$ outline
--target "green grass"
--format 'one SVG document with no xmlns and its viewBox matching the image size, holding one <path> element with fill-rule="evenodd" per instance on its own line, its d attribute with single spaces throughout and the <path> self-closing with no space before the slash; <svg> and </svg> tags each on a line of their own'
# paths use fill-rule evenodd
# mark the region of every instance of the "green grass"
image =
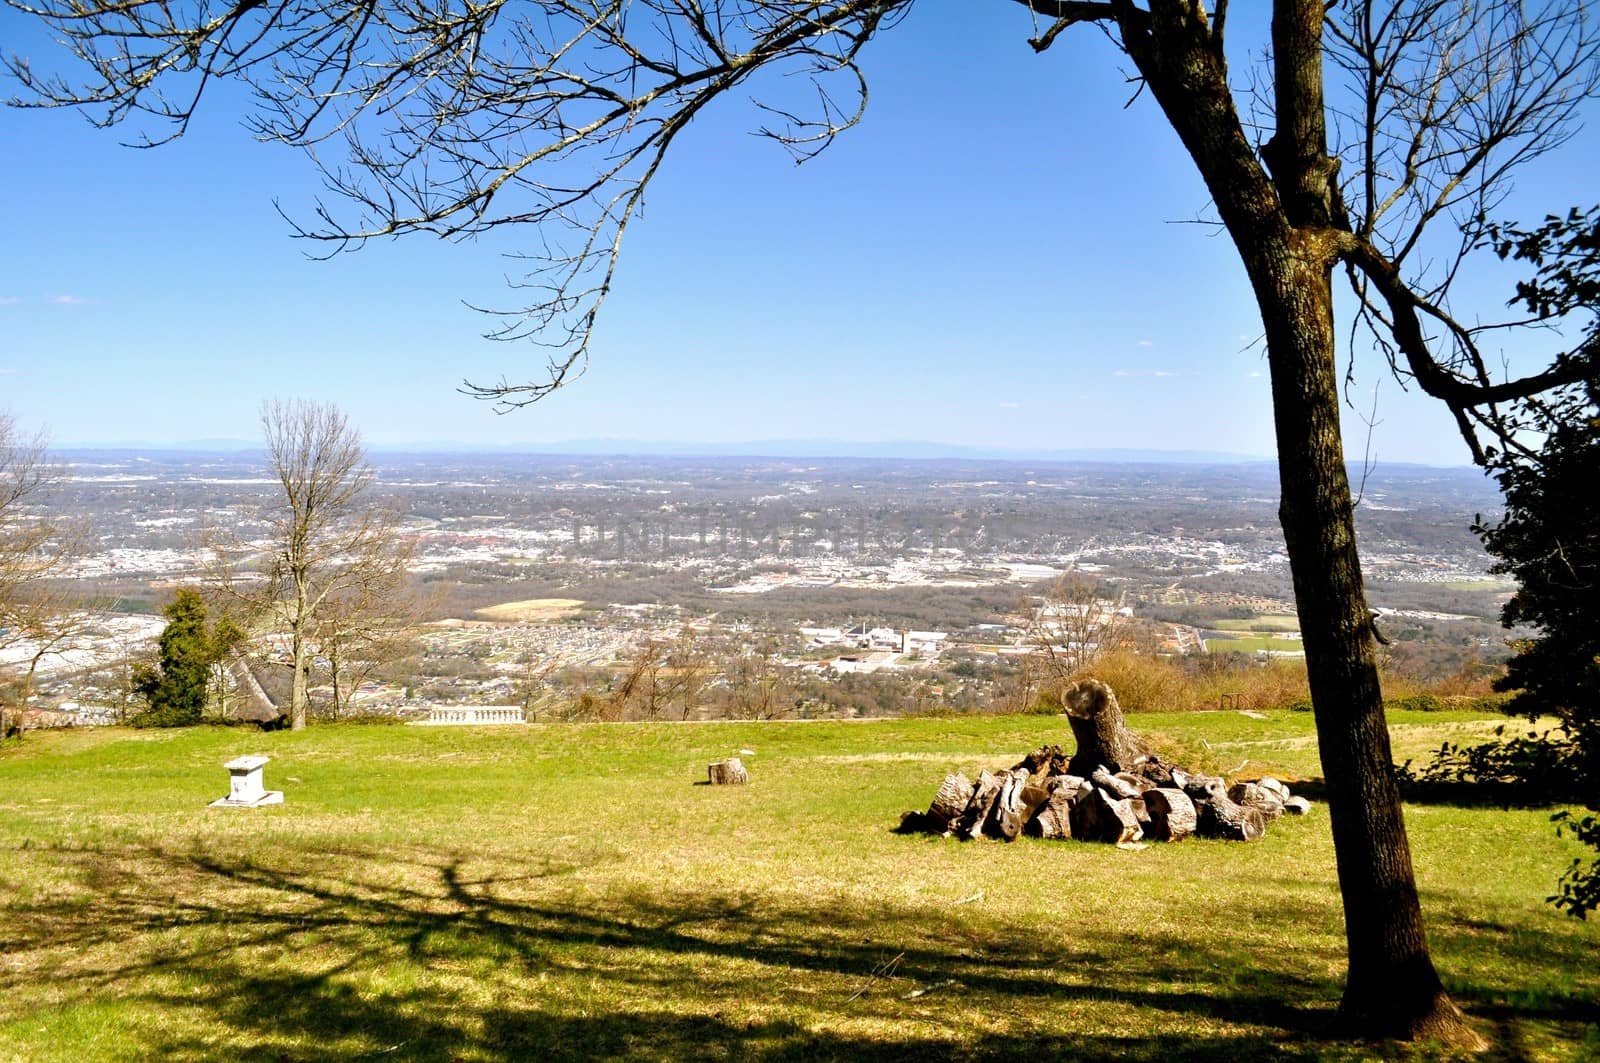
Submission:
<svg viewBox="0 0 1600 1063">
<path fill-rule="evenodd" d="M 1205 639 L 1207 651 L 1211 653 L 1225 653 L 1229 652 L 1252 653 L 1259 651 L 1298 652 L 1302 650 L 1301 640 L 1266 635 L 1257 637 L 1236 637 L 1224 639 Z"/>
<path fill-rule="evenodd" d="M 945 772 L 1008 765 L 1040 742 L 1071 742 L 1062 719 L 1015 716 L 858 723 L 538 726 L 523 729 L 333 728 L 265 735 L 236 730 L 36 733 L 0 752 L 0 1059 L 796 1059 L 1428 1059 L 1428 1050 L 1321 1040 L 1341 985 L 1343 941 L 1326 811 L 1279 823 L 1253 846 L 1192 841 L 1133 852 L 1071 842 L 970 843 L 890 834 L 901 810 L 925 806 Z M 1598 1052 L 1599 928 L 1559 916 L 1542 901 L 1576 848 L 1551 836 L 1546 810 L 1409 808 L 1415 857 L 1436 959 L 1451 990 L 1507 1059 L 1585 1059 Z M 1318 772 L 1309 713 L 1135 716 L 1133 726 L 1213 768 L 1309 780 Z M 1488 733 L 1500 720 L 1449 713 L 1395 715 L 1398 758 Z M 286 791 L 285 805 L 248 811 L 205 807 L 227 789 L 222 761 L 246 752 L 268 753 L 267 785 Z M 744 747 L 754 781 L 744 789 L 695 786 L 707 762 Z"/>
</svg>

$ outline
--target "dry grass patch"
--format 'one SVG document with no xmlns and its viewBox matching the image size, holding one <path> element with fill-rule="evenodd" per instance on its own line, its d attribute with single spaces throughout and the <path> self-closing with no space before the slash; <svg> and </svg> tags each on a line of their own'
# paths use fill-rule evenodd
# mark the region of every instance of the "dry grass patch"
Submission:
<svg viewBox="0 0 1600 1063">
<path fill-rule="evenodd" d="M 582 609 L 584 601 L 580 599 L 558 598 L 539 598 L 504 603 L 475 610 L 474 615 L 484 620 L 500 622 L 549 622 L 572 616 Z"/>
</svg>

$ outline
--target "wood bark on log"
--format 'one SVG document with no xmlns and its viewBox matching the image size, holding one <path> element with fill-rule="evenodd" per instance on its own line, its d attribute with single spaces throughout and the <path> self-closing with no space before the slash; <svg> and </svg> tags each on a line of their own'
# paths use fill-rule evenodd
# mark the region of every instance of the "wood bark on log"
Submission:
<svg viewBox="0 0 1600 1063">
<path fill-rule="evenodd" d="M 1197 811 L 1191 799 L 1180 789 L 1165 787 L 1148 790 L 1142 796 L 1152 824 L 1147 832 L 1152 839 L 1164 841 L 1177 841 L 1195 832 L 1197 825 Z"/>
<path fill-rule="evenodd" d="M 1025 769 L 1033 776 L 1048 777 L 1066 773 L 1066 766 L 1070 758 L 1060 745 L 1045 745 L 1028 754 L 1016 767 Z"/>
<path fill-rule="evenodd" d="M 1259 809 L 1267 823 L 1270 823 L 1281 817 L 1285 811 L 1283 801 L 1275 792 L 1256 783 L 1248 782 L 1238 782 L 1228 789 L 1228 797 L 1241 806 Z"/>
<path fill-rule="evenodd" d="M 1024 832 L 1031 836 L 1049 840 L 1063 840 L 1072 838 L 1071 811 L 1079 792 L 1076 786 L 1070 788 L 1060 787 L 1050 791 L 1045 801 L 1034 812 L 1024 825 Z"/>
<path fill-rule="evenodd" d="M 711 785 L 745 784 L 749 781 L 748 773 L 739 758 L 732 757 L 725 760 L 711 763 L 708 767 L 708 778 Z"/>
<path fill-rule="evenodd" d="M 1197 833 L 1203 837 L 1242 841 L 1255 841 L 1265 835 L 1266 821 L 1258 809 L 1239 806 L 1228 797 L 1220 780 L 1212 780 L 1208 798 L 1198 810 Z"/>
<path fill-rule="evenodd" d="M 1119 776 L 1109 773 L 1101 766 L 1091 774 L 1090 779 L 1098 787 L 1106 791 L 1118 799 L 1132 799 L 1138 797 L 1143 791 L 1144 787 L 1138 786 Z"/>
<path fill-rule="evenodd" d="M 989 833 L 1006 841 L 1013 841 L 1020 834 L 1023 823 L 1021 794 L 1030 777 L 1027 769 L 1017 768 L 1001 776 L 1001 786 L 989 816 L 986 828 Z"/>
<path fill-rule="evenodd" d="M 958 822 L 955 833 L 960 837 L 974 839 L 979 837 L 1002 786 L 1002 779 L 985 770 L 981 772 L 975 786 L 973 796 Z"/>
<path fill-rule="evenodd" d="M 1125 727 L 1123 713 L 1110 687 L 1103 682 L 1087 679 L 1073 682 L 1064 689 L 1062 699 L 1078 746 L 1067 767 L 1068 773 L 1087 777 L 1098 767 L 1103 766 L 1113 773 L 1131 768 L 1148 756 L 1148 748 L 1136 735 Z"/>
<path fill-rule="evenodd" d="M 926 814 L 931 826 L 937 823 L 937 832 L 949 831 L 959 819 L 971 800 L 974 790 L 973 784 L 964 774 L 953 773 L 946 776 Z"/>
<path fill-rule="evenodd" d="M 1073 805 L 1071 828 L 1074 837 L 1083 840 L 1120 844 L 1139 840 L 1144 835 L 1128 800 L 1113 798 L 1103 790 L 1096 788 L 1087 796 Z"/>
</svg>

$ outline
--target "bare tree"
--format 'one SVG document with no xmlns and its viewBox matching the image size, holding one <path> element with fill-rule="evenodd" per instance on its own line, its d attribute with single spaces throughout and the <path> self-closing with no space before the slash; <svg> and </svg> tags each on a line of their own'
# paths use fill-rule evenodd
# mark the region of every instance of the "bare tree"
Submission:
<svg viewBox="0 0 1600 1063">
<path fill-rule="evenodd" d="M 59 582 L 52 581 L 75 549 L 82 531 L 52 514 L 43 506 L 49 491 L 62 475 L 60 468 L 48 461 L 43 434 L 24 434 L 12 416 L 0 411 L 0 650 L 10 650 L 5 687 L 0 689 L 0 733 L 20 732 L 20 718 L 32 696 L 37 669 L 46 658 L 72 650 L 86 635 L 91 618 Z"/>
<path fill-rule="evenodd" d="M 1355 1032 L 1480 1043 L 1442 989 L 1428 952 L 1390 755 L 1344 461 L 1332 276 L 1343 269 L 1362 304 L 1356 320 L 1402 380 L 1445 402 L 1476 459 L 1523 443 L 1512 403 L 1596 374 L 1593 351 L 1555 354 L 1546 365 L 1515 376 L 1488 362 L 1477 317 L 1452 308 L 1449 288 L 1474 240 L 1460 236 L 1464 221 L 1496 204 L 1515 168 L 1567 138 L 1577 104 L 1596 90 L 1598 38 L 1582 3 L 1505 0 L 1273 0 L 1267 53 L 1246 57 L 1243 87 L 1230 80 L 1228 0 L 1019 0 L 1033 21 L 1029 43 L 1041 53 L 1086 25 L 1121 52 L 1190 155 L 1245 269 L 1261 313 L 1277 430 L 1283 525 L 1296 592 L 1330 803 L 1350 961 L 1341 1013 Z M 810 73 L 820 89 L 805 113 L 784 94 L 768 105 L 768 134 L 805 158 L 858 119 L 866 96 L 859 49 L 908 10 L 908 0 L 510 0 L 388 7 L 361 0 L 255 0 L 217 7 L 199 0 L 6 0 L 44 20 L 82 59 L 88 80 L 77 85 L 10 60 L 33 106 L 86 105 L 107 125 L 138 113 L 155 119 L 152 142 L 182 134 L 208 83 L 230 77 L 252 84 L 262 105 L 253 120 L 259 136 L 317 149 L 330 188 L 354 213 L 325 205 L 302 233 L 343 248 L 372 237 L 418 231 L 460 237 L 507 225 L 537 225 L 527 304 L 506 319 L 499 336 L 533 335 L 553 348 L 548 380 L 467 387 L 511 407 L 538 399 L 582 369 L 597 313 L 609 293 L 620 242 L 675 137 L 713 102 L 768 72 Z M 324 142 L 337 136 L 349 149 L 341 164 Z"/>
<path fill-rule="evenodd" d="M 1027 633 L 1044 672 L 1049 676 L 1057 690 L 1076 677 L 1102 654 L 1120 649 L 1126 637 L 1128 613 L 1117 600 L 1104 597 L 1099 583 L 1078 577 L 1062 576 L 1051 582 L 1033 607 Z"/>
<path fill-rule="evenodd" d="M 11 608 L 22 588 L 48 575 L 54 567 L 53 552 L 48 548 L 57 535 L 56 523 L 48 518 L 40 507 L 43 497 L 60 473 L 46 459 L 46 444 L 42 434 L 26 435 L 11 415 L 0 410 L 0 625 L 6 626 L 7 610 Z"/>
<path fill-rule="evenodd" d="M 641 642 L 624 664 L 623 670 L 611 692 L 610 718 L 662 719 L 675 714 L 679 720 L 686 719 L 697 706 L 712 668 L 708 655 L 698 646 L 692 630 L 685 627 L 674 640 L 648 638 Z"/>
<path fill-rule="evenodd" d="M 261 416 L 268 463 L 284 494 L 265 516 L 270 526 L 265 556 L 245 545 L 225 540 L 212 543 L 217 575 L 225 593 L 248 608 L 253 617 L 288 633 L 292 679 L 289 717 L 291 729 L 304 729 L 308 713 L 311 664 L 318 647 L 336 647 L 345 662 L 362 626 L 374 631 L 396 607 L 393 591 L 401 585 L 410 554 L 409 544 L 400 537 L 397 514 L 371 497 L 374 474 L 366 462 L 358 433 L 335 406 L 299 401 L 264 403 Z"/>
<path fill-rule="evenodd" d="M 391 557 L 401 564 L 355 566 L 349 574 L 350 583 L 326 599 L 317 613 L 314 626 L 314 644 L 325 667 L 330 689 L 329 711 L 335 718 L 350 713 L 355 694 L 364 683 L 397 662 L 416 655 L 418 648 L 416 633 L 420 606 L 407 585 L 405 565 L 412 555 L 408 544 L 395 540 Z"/>
</svg>

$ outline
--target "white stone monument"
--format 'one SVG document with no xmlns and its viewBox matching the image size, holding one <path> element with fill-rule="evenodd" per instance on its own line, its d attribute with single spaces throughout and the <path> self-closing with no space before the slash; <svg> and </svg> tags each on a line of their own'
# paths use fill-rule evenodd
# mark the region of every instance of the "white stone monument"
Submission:
<svg viewBox="0 0 1600 1063">
<path fill-rule="evenodd" d="M 253 807 L 283 803 L 284 797 L 282 792 L 265 790 L 262 779 L 263 768 L 271 759 L 263 755 L 245 755 L 226 762 L 224 766 L 230 773 L 230 794 L 211 803 L 211 807 Z"/>
</svg>

